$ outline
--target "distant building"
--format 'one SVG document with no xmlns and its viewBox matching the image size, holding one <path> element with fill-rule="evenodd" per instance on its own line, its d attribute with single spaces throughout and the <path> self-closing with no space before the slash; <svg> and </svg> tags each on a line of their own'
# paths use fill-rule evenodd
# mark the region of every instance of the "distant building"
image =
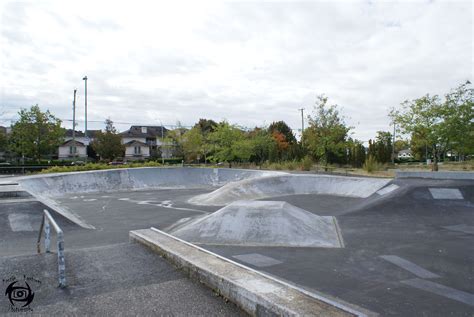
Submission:
<svg viewBox="0 0 474 317">
<path fill-rule="evenodd" d="M 79 160 L 87 158 L 87 148 L 85 144 L 79 141 L 73 141 L 72 139 L 65 142 L 59 146 L 58 153 L 58 158 L 61 159 L 77 159 Z"/>
<path fill-rule="evenodd" d="M 98 132 L 102 131 L 100 130 L 88 130 L 87 133 L 87 140 L 83 131 L 75 131 L 75 140 L 79 141 L 85 145 L 89 145 L 95 138 Z M 65 141 L 72 140 L 73 129 L 67 129 L 66 132 L 65 137 Z"/>
<path fill-rule="evenodd" d="M 65 134 L 64 141 L 58 148 L 58 159 L 66 160 L 69 159 L 77 159 L 81 160 L 87 158 L 87 147 L 95 138 L 97 134 L 101 130 L 88 130 L 86 139 L 84 132 L 80 131 L 75 131 L 74 138 L 76 142 L 74 146 L 73 139 L 73 129 L 68 129 Z"/>
<path fill-rule="evenodd" d="M 168 129 L 162 126 L 131 126 L 129 130 L 120 133 L 122 138 L 122 142 L 125 146 L 125 159 L 132 160 L 146 159 L 157 154 L 160 150 L 162 158 L 170 158 L 172 155 L 171 151 L 168 146 L 164 146 L 163 139 L 168 134 Z"/>
<path fill-rule="evenodd" d="M 407 149 L 403 150 L 402 150 L 398 152 L 397 157 L 399 159 L 412 159 L 413 157 L 411 150 Z"/>
</svg>

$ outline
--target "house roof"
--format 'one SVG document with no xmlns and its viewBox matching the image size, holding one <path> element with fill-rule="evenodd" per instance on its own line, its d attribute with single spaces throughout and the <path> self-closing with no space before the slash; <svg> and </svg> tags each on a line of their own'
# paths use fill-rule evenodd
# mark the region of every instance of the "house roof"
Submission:
<svg viewBox="0 0 474 317">
<path fill-rule="evenodd" d="M 147 144 L 137 140 L 132 140 L 124 144 L 126 146 L 133 146 L 137 145 L 144 146 L 148 146 Z"/>
<path fill-rule="evenodd" d="M 70 140 L 69 140 L 65 142 L 60 146 L 70 146 L 74 145 L 74 141 L 75 142 L 75 146 L 84 147 L 85 147 L 85 144 L 79 141 L 75 140 L 76 141 Z"/>
<path fill-rule="evenodd" d="M 411 150 L 409 149 L 405 149 L 398 152 L 399 156 L 401 154 L 411 154 Z"/>
<path fill-rule="evenodd" d="M 87 130 L 87 133 L 88 137 L 93 138 L 95 138 L 98 132 L 102 131 L 100 130 Z M 85 135 L 83 131 L 77 130 L 75 132 L 75 136 L 78 137 L 85 137 Z M 72 133 L 74 131 L 71 129 L 67 129 L 66 132 L 66 137 L 72 137 Z"/>
<path fill-rule="evenodd" d="M 164 127 L 160 126 L 131 126 L 130 129 L 119 134 L 123 137 L 132 137 L 151 138 L 162 137 L 162 131 L 165 137 L 168 131 L 169 130 Z M 144 129 L 141 128 L 146 128 L 146 132 L 143 132 Z"/>
</svg>

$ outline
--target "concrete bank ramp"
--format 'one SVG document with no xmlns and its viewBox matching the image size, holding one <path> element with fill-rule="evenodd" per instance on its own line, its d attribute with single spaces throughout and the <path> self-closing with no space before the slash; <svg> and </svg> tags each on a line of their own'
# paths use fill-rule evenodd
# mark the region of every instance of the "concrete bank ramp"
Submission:
<svg viewBox="0 0 474 317">
<path fill-rule="evenodd" d="M 336 248 L 343 247 L 342 241 L 335 218 L 330 216 L 319 216 L 285 202 L 277 201 L 236 201 L 212 214 L 171 232 L 174 236 L 193 243 L 228 245 L 263 246 L 310 247 L 323 247 Z"/>
<path fill-rule="evenodd" d="M 238 200 L 253 200 L 280 196 L 300 194 L 320 194 L 355 197 L 365 198 L 370 196 L 390 182 L 390 179 L 335 176 L 320 175 L 290 174 L 285 174 L 281 175 L 262 175 L 262 177 L 247 179 L 229 183 L 218 189 L 210 193 L 196 196 L 189 200 L 190 203 L 200 205 L 211 205 L 222 206 Z"/>
</svg>

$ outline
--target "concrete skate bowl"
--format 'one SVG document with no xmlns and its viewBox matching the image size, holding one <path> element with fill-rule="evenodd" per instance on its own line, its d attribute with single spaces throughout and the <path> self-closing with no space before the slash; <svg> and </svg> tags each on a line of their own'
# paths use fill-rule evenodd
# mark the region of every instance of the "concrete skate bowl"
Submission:
<svg viewBox="0 0 474 317">
<path fill-rule="evenodd" d="M 329 216 L 319 216 L 285 202 L 277 201 L 237 201 L 203 218 L 172 231 L 172 235 L 193 243 L 217 245 L 273 246 L 298 247 L 317 247 L 338 248 L 343 247 L 342 237 L 339 232 L 336 218 Z"/>
<path fill-rule="evenodd" d="M 63 197 L 69 194 L 82 194 L 98 192 L 109 192 L 164 189 L 215 188 L 229 182 L 278 174 L 286 174 L 281 172 L 259 171 L 235 169 L 182 168 L 135 168 L 133 169 L 117 169 L 111 170 L 53 174 L 22 177 L 18 181 L 22 187 L 44 204 L 82 227 L 93 229 L 94 227 L 87 224 L 71 210 L 58 204 L 55 198 Z"/>
<path fill-rule="evenodd" d="M 253 245 L 303 247 L 341 247 L 343 243 L 334 217 L 325 217 L 284 202 L 270 201 L 259 202 L 255 200 L 287 195 L 306 194 L 341 196 L 364 198 L 369 197 L 388 183 L 390 179 L 380 179 L 300 174 L 292 174 L 281 172 L 231 169 L 183 168 L 138 168 L 31 176 L 19 179 L 21 186 L 32 194 L 47 206 L 84 228 L 95 229 L 92 225 L 81 219 L 81 213 L 61 203 L 61 199 L 70 195 L 110 192 L 128 192 L 133 197 L 133 191 L 147 190 L 175 189 L 179 196 L 180 190 L 204 188 L 208 193 L 192 197 L 188 202 L 196 205 L 219 206 L 227 206 L 213 213 L 179 220 L 167 230 L 188 241 L 205 244 Z M 100 208 L 99 204 L 90 208 Z"/>
<path fill-rule="evenodd" d="M 260 177 L 250 178 L 228 183 L 213 192 L 194 197 L 189 200 L 190 203 L 200 205 L 208 205 L 223 206 L 239 200 L 254 200 L 288 195 L 313 194 L 367 198 L 389 183 L 391 179 L 384 179 L 353 177 L 334 176 L 299 174 L 280 174 L 276 175 L 263 175 Z"/>
</svg>

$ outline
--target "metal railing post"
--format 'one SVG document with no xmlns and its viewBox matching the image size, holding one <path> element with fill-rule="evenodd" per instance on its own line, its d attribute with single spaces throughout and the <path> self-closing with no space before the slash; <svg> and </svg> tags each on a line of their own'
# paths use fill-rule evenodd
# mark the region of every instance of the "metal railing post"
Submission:
<svg viewBox="0 0 474 317">
<path fill-rule="evenodd" d="M 44 229 L 45 233 L 45 251 L 46 253 L 50 253 L 51 238 L 50 237 L 50 225 L 49 220 L 46 216 Z"/>
<path fill-rule="evenodd" d="M 63 288 L 67 286 L 66 281 L 65 257 L 64 252 L 64 237 L 62 229 L 58 225 L 47 210 L 44 210 L 43 217 L 37 243 L 37 249 L 39 254 L 40 252 L 41 235 L 44 225 L 45 243 L 45 251 L 50 254 L 51 242 L 51 226 L 56 233 L 57 237 L 57 249 L 58 263 L 59 287 Z"/>
<path fill-rule="evenodd" d="M 65 264 L 64 249 L 64 245 L 63 234 L 61 230 L 57 235 L 57 239 L 58 257 L 58 266 L 59 282 L 59 286 L 61 287 L 65 287 L 66 285 L 66 279 Z"/>
</svg>

